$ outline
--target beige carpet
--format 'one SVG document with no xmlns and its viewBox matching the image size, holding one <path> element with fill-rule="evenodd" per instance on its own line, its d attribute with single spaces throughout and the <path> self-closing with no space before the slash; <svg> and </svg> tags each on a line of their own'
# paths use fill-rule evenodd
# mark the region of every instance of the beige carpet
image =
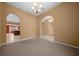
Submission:
<svg viewBox="0 0 79 59">
<path fill-rule="evenodd" d="M 71 56 L 69 55 L 73 56 L 77 55 L 78 57 L 79 53 L 79 50 L 77 49 L 66 46 L 52 42 L 47 40 L 41 39 L 29 39 L 31 40 L 27 40 L 20 42 L 14 43 L 2 46 L 1 48 L 0 46 L 0 55 L 5 56 Z"/>
</svg>

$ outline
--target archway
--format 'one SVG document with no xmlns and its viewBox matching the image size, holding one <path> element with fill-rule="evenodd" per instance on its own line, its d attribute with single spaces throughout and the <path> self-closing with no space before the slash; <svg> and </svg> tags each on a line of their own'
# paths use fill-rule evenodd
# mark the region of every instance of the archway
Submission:
<svg viewBox="0 0 79 59">
<path fill-rule="evenodd" d="M 6 35 L 7 43 L 15 42 L 20 40 L 20 21 L 19 17 L 15 14 L 10 14 L 7 16 L 6 25 Z"/>
<path fill-rule="evenodd" d="M 40 23 L 40 33 L 41 33 L 40 37 L 53 41 L 54 39 L 54 18 L 51 16 L 47 16 L 43 18 Z"/>
</svg>

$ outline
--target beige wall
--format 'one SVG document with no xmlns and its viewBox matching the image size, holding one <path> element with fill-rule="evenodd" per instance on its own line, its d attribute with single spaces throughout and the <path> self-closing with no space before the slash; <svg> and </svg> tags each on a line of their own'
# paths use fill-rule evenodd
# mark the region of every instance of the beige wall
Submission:
<svg viewBox="0 0 79 59">
<path fill-rule="evenodd" d="M 1 33 L 2 29 L 1 31 L 2 25 L 1 27 L 2 15 L 2 7 L 0 2 L 0 43 L 1 41 L 2 36 L 1 38 Z"/>
<path fill-rule="evenodd" d="M 55 35 L 55 40 L 58 41 L 73 45 L 78 46 L 79 46 L 79 3 L 63 3 L 56 7 L 50 10 L 49 10 L 46 12 L 36 17 L 31 14 L 25 12 L 19 9 L 12 6 L 8 5 L 4 3 L 1 4 L 0 2 L 0 16 L 1 14 L 0 19 L 0 25 L 1 29 L 0 30 L 0 40 L 1 42 L 5 42 L 6 40 L 6 31 L 5 26 L 6 22 L 6 18 L 8 14 L 13 13 L 17 15 L 18 16 L 19 16 L 21 24 L 20 23 L 21 27 L 20 26 L 21 34 L 21 39 L 23 39 L 27 37 L 38 36 L 39 36 L 40 32 L 40 20 L 44 18 L 46 16 L 53 16 L 54 18 L 54 35 L 55 33 L 54 37 Z"/>
<path fill-rule="evenodd" d="M 16 14 L 20 18 L 20 31 L 21 31 L 21 39 L 24 39 L 29 37 L 36 37 L 37 36 L 36 30 L 37 28 L 36 28 L 36 22 L 37 22 L 37 20 L 35 16 L 27 12 L 25 12 L 19 9 L 4 3 L 2 3 L 2 6 L 1 6 L 3 11 L 3 13 L 2 13 L 3 15 L 2 15 L 3 17 L 2 17 L 2 24 L 1 24 L 3 27 L 2 27 L 2 31 L 1 31 L 3 35 L 3 37 L 2 37 L 4 40 L 1 39 L 2 41 L 1 42 L 4 41 L 5 42 L 6 41 L 6 28 L 5 25 L 6 25 L 6 17 L 7 17 L 7 15 L 9 15 L 10 13 Z M 1 36 L 0 36 L 1 37 Z"/>
<path fill-rule="evenodd" d="M 40 34 L 49 35 L 55 34 L 54 33 L 54 24 L 50 22 L 41 22 L 40 25 Z"/>
<path fill-rule="evenodd" d="M 5 24 L 4 26 L 5 22 L 4 19 L 5 21 L 4 13 L 5 13 L 4 9 L 6 8 L 3 8 L 3 3 L 0 3 L 0 44 L 6 42 L 5 38 L 6 39 L 5 35 L 7 35 L 3 33 L 5 33 L 5 28 L 4 30 Z"/>
<path fill-rule="evenodd" d="M 50 36 L 54 35 L 54 23 L 49 22 L 48 25 L 48 35 L 52 35 Z"/>
<path fill-rule="evenodd" d="M 49 10 L 46 12 L 38 16 L 39 21 L 40 20 L 44 18 L 46 16 L 53 16 L 54 18 L 54 32 L 55 40 L 58 41 L 73 45 L 78 46 L 79 46 L 79 3 L 61 3 L 61 4 L 54 8 L 50 10 Z"/>
</svg>

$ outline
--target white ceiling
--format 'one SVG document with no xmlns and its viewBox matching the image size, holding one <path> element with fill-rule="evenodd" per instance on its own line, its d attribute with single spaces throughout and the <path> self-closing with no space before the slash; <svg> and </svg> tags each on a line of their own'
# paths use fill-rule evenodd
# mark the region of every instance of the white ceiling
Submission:
<svg viewBox="0 0 79 59">
<path fill-rule="evenodd" d="M 8 4 L 13 6 L 17 8 L 21 8 L 20 9 L 30 13 L 37 16 L 46 11 L 52 8 L 53 8 L 61 3 L 62 2 L 40 2 L 43 6 L 45 9 L 45 10 L 38 14 L 37 15 L 33 13 L 31 8 L 35 2 L 5 2 Z"/>
</svg>

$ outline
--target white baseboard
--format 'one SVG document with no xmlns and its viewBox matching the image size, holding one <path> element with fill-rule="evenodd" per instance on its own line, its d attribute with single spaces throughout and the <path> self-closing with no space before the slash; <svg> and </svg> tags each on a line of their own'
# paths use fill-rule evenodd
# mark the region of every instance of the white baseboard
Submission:
<svg viewBox="0 0 79 59">
<path fill-rule="evenodd" d="M 49 41 L 54 41 L 54 36 L 47 35 L 44 35 L 40 36 L 41 39 L 45 39 Z"/>
<path fill-rule="evenodd" d="M 23 39 L 21 39 L 21 40 L 9 43 L 4 43 L 0 45 L 0 47 L 4 45 L 10 44 L 23 41 L 26 40 L 38 38 L 36 36 L 34 37 L 30 37 Z"/>
<path fill-rule="evenodd" d="M 72 45 L 61 42 L 57 41 L 53 41 L 56 43 L 61 44 L 67 46 L 74 48 L 79 49 L 79 47 Z"/>
<path fill-rule="evenodd" d="M 64 43 L 57 41 L 53 40 L 53 42 L 52 40 L 44 39 L 52 42 L 63 45 L 74 48 L 79 49 L 79 47 L 72 45 Z"/>
<path fill-rule="evenodd" d="M 29 37 L 21 40 L 26 40 L 38 38 L 35 36 L 33 37 Z"/>
<path fill-rule="evenodd" d="M 39 39 L 44 39 L 49 41 L 53 41 L 51 42 L 55 41 L 52 39 L 48 39 L 47 37 L 47 39 L 39 37 L 41 38 Z"/>
</svg>

